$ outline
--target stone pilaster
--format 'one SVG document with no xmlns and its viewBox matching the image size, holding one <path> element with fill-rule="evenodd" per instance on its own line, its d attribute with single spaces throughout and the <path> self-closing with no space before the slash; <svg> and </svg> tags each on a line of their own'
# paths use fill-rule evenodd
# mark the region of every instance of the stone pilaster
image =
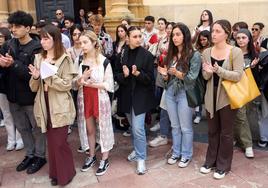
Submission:
<svg viewBox="0 0 268 188">
<path fill-rule="evenodd" d="M 134 14 L 132 14 L 128 8 L 128 0 L 107 0 L 106 2 L 106 6 L 109 6 L 105 9 L 107 10 L 105 18 L 105 26 L 108 33 L 114 38 L 115 34 L 115 30 L 117 26 L 121 24 L 121 22 L 122 18 L 127 17 L 133 19 L 134 19 Z"/>
<path fill-rule="evenodd" d="M 6 22 L 6 21 L 8 17 L 9 12 L 8 7 L 8 0 L 0 0 L 0 22 Z"/>
<path fill-rule="evenodd" d="M 36 20 L 36 13 L 35 0 L 7 0 L 8 2 L 8 6 L 10 14 L 11 13 L 18 10 L 22 10 L 29 13 L 33 16 L 34 20 Z"/>
</svg>

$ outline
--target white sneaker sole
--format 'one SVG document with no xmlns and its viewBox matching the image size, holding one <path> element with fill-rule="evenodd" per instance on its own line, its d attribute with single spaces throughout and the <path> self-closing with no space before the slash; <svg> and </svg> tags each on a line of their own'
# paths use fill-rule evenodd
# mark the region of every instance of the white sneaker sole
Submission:
<svg viewBox="0 0 268 188">
<path fill-rule="evenodd" d="M 203 167 L 201 167 L 199 171 L 201 172 L 199 173 L 206 174 L 210 173 L 212 169 L 211 168 L 207 169 Z"/>
<path fill-rule="evenodd" d="M 94 162 L 91 166 L 85 169 L 82 169 L 81 167 L 81 172 L 85 172 L 89 170 L 90 168 L 94 167 L 96 162 Z"/>
<path fill-rule="evenodd" d="M 221 174 L 215 173 L 213 175 L 214 179 L 215 179 L 219 180 L 224 178 L 225 176 L 225 174 L 219 175 Z"/>
<path fill-rule="evenodd" d="M 102 173 L 97 173 L 96 171 L 95 175 L 97 176 L 101 176 L 104 175 L 107 171 L 110 165 L 108 165 L 105 171 L 101 172 Z"/>
<path fill-rule="evenodd" d="M 152 147 L 156 147 L 164 145 L 167 145 L 168 143 L 168 141 L 164 142 L 162 142 L 155 144 L 153 144 L 149 143 L 149 146 Z"/>
</svg>

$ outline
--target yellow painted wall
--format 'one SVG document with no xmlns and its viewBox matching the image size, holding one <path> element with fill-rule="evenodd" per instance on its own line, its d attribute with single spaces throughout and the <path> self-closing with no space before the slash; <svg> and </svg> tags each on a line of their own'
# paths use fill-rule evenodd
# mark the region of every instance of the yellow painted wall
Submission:
<svg viewBox="0 0 268 188">
<path fill-rule="evenodd" d="M 228 19 L 232 24 L 238 21 L 243 21 L 247 22 L 250 28 L 254 22 L 263 22 L 265 26 L 263 33 L 268 36 L 268 0 L 231 0 L 143 0 L 144 5 L 149 6 L 149 13 L 157 18 L 164 17 L 171 21 L 179 22 L 178 21 L 183 22 L 189 26 L 191 30 L 198 24 L 201 12 L 205 9 L 209 9 L 213 14 L 214 20 L 221 19 Z"/>
</svg>

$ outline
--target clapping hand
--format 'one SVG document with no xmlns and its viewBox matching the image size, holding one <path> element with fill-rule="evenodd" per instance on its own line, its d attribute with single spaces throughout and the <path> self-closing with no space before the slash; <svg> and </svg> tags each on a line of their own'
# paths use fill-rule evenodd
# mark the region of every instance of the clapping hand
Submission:
<svg viewBox="0 0 268 188">
<path fill-rule="evenodd" d="M 123 67 L 123 73 L 125 78 L 129 76 L 129 70 L 127 66 L 125 65 L 123 65 L 122 69 Z"/>
<path fill-rule="evenodd" d="M 31 63 L 28 67 L 30 71 L 29 74 L 33 76 L 34 79 L 38 79 L 40 76 L 40 70 L 35 67 L 34 67 Z"/>
<path fill-rule="evenodd" d="M 138 66 L 134 65 L 132 67 L 132 73 L 134 76 L 138 76 L 140 73 L 137 69 L 137 67 Z"/>
</svg>

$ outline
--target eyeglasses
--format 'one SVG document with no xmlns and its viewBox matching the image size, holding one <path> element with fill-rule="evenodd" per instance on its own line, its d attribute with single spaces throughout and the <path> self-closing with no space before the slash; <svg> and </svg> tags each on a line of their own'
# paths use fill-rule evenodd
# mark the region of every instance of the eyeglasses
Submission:
<svg viewBox="0 0 268 188">
<path fill-rule="evenodd" d="M 250 30 L 255 31 L 259 31 L 259 29 L 257 28 L 253 28 Z"/>
<path fill-rule="evenodd" d="M 56 15 L 62 15 L 62 13 L 56 13 Z"/>
</svg>

